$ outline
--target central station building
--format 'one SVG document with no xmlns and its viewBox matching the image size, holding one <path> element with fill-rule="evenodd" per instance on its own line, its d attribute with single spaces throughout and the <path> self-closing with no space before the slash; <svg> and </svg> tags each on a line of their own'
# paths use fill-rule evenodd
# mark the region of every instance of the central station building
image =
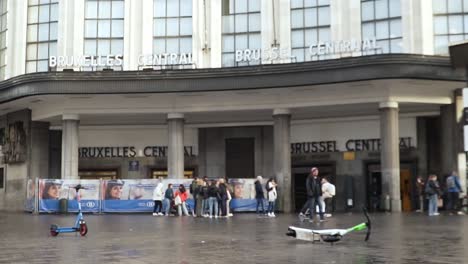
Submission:
<svg viewBox="0 0 468 264">
<path fill-rule="evenodd" d="M 289 213 L 301 207 L 305 200 L 305 180 L 312 166 L 318 167 L 322 176 L 327 176 L 337 189 L 334 206 L 337 210 L 357 208 L 363 205 L 373 209 L 382 208 L 381 200 L 389 200 L 393 211 L 417 209 L 416 177 L 436 173 L 440 180 L 453 170 L 457 171 L 466 190 L 466 163 L 460 123 L 463 108 L 461 88 L 465 87 L 465 72 L 452 68 L 447 46 L 468 37 L 468 8 L 466 1 L 390 0 L 143 0 L 0 0 L 0 131 L 3 157 L 0 169 L 0 209 L 15 210 L 23 208 L 27 179 L 44 178 L 80 179 L 128 179 L 202 177 L 253 178 L 259 175 L 276 178 L 279 184 L 280 209 Z"/>
</svg>

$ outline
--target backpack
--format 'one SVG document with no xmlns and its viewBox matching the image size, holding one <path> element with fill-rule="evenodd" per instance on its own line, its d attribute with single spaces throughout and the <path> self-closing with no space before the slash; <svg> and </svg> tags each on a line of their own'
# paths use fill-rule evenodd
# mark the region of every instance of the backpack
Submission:
<svg viewBox="0 0 468 264">
<path fill-rule="evenodd" d="M 431 186 L 430 187 L 430 183 L 429 180 L 426 184 L 425 189 L 425 191 L 424 189 L 426 195 L 431 195 L 435 194 L 435 192 Z"/>
<path fill-rule="evenodd" d="M 456 188 L 455 180 L 453 176 L 449 176 L 446 181 L 447 187 L 447 189 L 451 189 Z"/>
<path fill-rule="evenodd" d="M 268 183 L 267 181 L 265 188 L 267 192 L 269 192 L 274 188 L 272 187 L 269 188 L 269 185 L 270 181 Z"/>
</svg>

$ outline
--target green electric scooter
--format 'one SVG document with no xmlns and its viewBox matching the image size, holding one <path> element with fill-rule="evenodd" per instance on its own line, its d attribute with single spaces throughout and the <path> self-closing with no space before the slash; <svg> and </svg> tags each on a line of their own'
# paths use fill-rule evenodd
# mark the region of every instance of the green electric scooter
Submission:
<svg viewBox="0 0 468 264">
<path fill-rule="evenodd" d="M 321 241 L 330 243 L 334 243 L 339 241 L 347 234 L 353 231 L 359 231 L 367 229 L 365 241 L 368 241 L 371 233 L 371 222 L 366 209 L 364 207 L 363 210 L 364 214 L 367 220 L 367 222 L 362 223 L 347 229 L 330 229 L 316 230 L 296 227 L 294 226 L 289 226 L 288 231 L 285 235 L 293 237 L 297 239 L 315 242 L 319 242 Z"/>
</svg>

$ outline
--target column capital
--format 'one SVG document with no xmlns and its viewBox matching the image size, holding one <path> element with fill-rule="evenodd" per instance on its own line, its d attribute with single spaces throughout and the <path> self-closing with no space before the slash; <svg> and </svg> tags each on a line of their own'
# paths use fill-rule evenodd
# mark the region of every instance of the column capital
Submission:
<svg viewBox="0 0 468 264">
<path fill-rule="evenodd" d="M 398 102 L 392 101 L 388 101 L 384 102 L 380 102 L 379 104 L 379 108 L 397 108 L 399 107 Z"/>
<path fill-rule="evenodd" d="M 289 109 L 285 108 L 277 108 L 279 109 L 274 109 L 273 112 L 273 116 L 278 115 L 290 115 L 291 113 L 291 111 Z"/>
<path fill-rule="evenodd" d="M 62 116 L 62 120 L 80 120 L 79 115 L 77 114 L 63 114 Z"/>
<path fill-rule="evenodd" d="M 167 115 L 167 119 L 184 119 L 184 114 L 182 113 L 168 113 Z"/>
</svg>

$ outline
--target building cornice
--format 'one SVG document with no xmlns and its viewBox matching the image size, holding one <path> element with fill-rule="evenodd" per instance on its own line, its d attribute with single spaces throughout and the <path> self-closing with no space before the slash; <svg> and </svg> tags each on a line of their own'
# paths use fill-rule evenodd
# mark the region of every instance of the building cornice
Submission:
<svg viewBox="0 0 468 264">
<path fill-rule="evenodd" d="M 6 102 L 29 96 L 53 94 L 114 94 L 196 92 L 238 90 L 263 89 L 308 86 L 371 80 L 392 79 L 416 79 L 461 82 L 465 82 L 465 72 L 461 70 L 456 70 L 452 68 L 449 57 L 405 54 L 386 54 L 319 61 L 285 64 L 277 64 L 229 68 L 217 68 L 178 70 L 146 71 L 109 71 L 87 72 L 47 72 L 22 75 L 0 82 L 0 103 Z"/>
</svg>

